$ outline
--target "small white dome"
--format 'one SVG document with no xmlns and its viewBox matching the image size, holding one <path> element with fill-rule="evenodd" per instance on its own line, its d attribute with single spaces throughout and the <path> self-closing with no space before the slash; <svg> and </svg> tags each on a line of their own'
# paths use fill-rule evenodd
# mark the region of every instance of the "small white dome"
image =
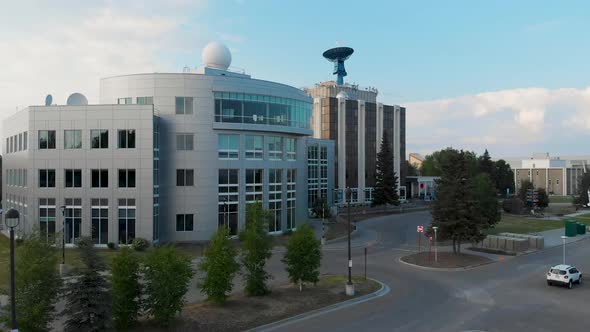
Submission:
<svg viewBox="0 0 590 332">
<path fill-rule="evenodd" d="M 348 94 L 344 91 L 340 91 L 337 95 L 336 98 L 339 99 L 343 98 L 344 99 L 349 99 L 349 98 Z"/>
<path fill-rule="evenodd" d="M 70 95 L 67 100 L 67 105 L 72 106 L 88 105 L 88 101 L 86 97 L 83 94 L 79 93 L 74 93 Z"/>
<path fill-rule="evenodd" d="M 205 47 L 202 52 L 202 61 L 205 66 L 211 68 L 223 70 L 227 70 L 231 63 L 232 58 L 230 50 L 223 44 L 219 42 L 209 42 Z"/>
</svg>

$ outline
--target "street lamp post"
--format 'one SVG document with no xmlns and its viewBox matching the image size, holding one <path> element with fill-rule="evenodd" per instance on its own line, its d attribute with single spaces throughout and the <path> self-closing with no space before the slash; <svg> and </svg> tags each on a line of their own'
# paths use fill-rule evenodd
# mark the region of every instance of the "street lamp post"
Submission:
<svg viewBox="0 0 590 332">
<path fill-rule="evenodd" d="M 435 246 L 435 263 L 439 262 L 438 261 L 437 250 L 437 232 L 438 228 L 437 226 L 433 226 L 433 229 L 435 234 L 434 238 Z"/>
<path fill-rule="evenodd" d="M 5 222 L 6 226 L 10 229 L 10 268 L 11 290 L 11 325 L 12 331 L 18 331 L 17 323 L 16 318 L 16 308 L 15 285 L 15 249 L 14 242 L 15 244 L 14 228 L 18 227 L 20 214 L 16 209 L 11 208 L 7 212 L 5 216 Z"/>
<path fill-rule="evenodd" d="M 565 248 L 567 236 L 561 236 L 561 238 L 563 241 L 563 263 L 565 266 L 566 262 L 566 257 L 565 259 L 566 255 Z"/>
<path fill-rule="evenodd" d="M 322 201 L 322 230 L 321 245 L 325 245 L 326 240 L 325 235 L 325 203 L 324 205 Z"/>
<path fill-rule="evenodd" d="M 352 197 L 352 192 L 350 188 L 347 188 L 348 196 L 347 206 L 348 224 L 348 281 L 346 285 L 346 295 L 350 296 L 354 296 L 355 291 L 354 290 L 354 285 L 352 282 L 352 273 L 351 244 L 351 218 L 350 205 Z"/>
<path fill-rule="evenodd" d="M 62 265 L 65 265 L 65 239 L 66 235 L 65 220 L 65 211 L 66 207 L 67 206 L 63 205 L 59 207 L 62 213 Z"/>
</svg>

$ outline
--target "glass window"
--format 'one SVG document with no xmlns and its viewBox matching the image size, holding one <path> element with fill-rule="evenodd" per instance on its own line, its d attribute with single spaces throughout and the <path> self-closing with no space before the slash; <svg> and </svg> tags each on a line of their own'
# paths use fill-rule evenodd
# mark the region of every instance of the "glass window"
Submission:
<svg viewBox="0 0 590 332">
<path fill-rule="evenodd" d="M 151 97 L 137 97 L 137 104 L 144 105 L 148 105 L 153 104 L 153 97 L 149 96 Z"/>
<path fill-rule="evenodd" d="M 274 136 L 269 136 L 267 137 L 268 143 L 268 147 L 269 159 L 274 160 L 282 160 L 283 158 L 283 141 L 282 137 Z"/>
<path fill-rule="evenodd" d="M 221 104 L 222 110 L 221 115 L 222 113 L 222 122 L 238 123 L 242 123 L 242 102 L 234 100 L 223 100 Z"/>
<path fill-rule="evenodd" d="M 246 146 L 245 155 L 246 159 L 263 159 L 263 136 L 245 135 L 246 142 Z"/>
<path fill-rule="evenodd" d="M 119 199 L 118 216 L 118 233 L 119 244 L 131 244 L 135 236 L 136 208 L 134 199 Z"/>
<path fill-rule="evenodd" d="M 218 226 L 225 226 L 229 228 L 230 235 L 237 235 L 238 229 L 239 194 L 239 186 L 238 169 L 220 169 L 218 172 Z"/>
<path fill-rule="evenodd" d="M 177 214 L 176 217 L 176 231 L 179 232 L 192 231 L 194 230 L 193 215 L 194 214 Z"/>
<path fill-rule="evenodd" d="M 263 198 L 263 169 L 246 169 L 246 194 L 245 199 L 246 197 L 246 203 L 262 202 Z"/>
<path fill-rule="evenodd" d="M 194 170 L 190 169 L 177 169 L 176 172 L 176 180 L 177 186 L 193 186 L 194 184 Z"/>
<path fill-rule="evenodd" d="M 119 188 L 133 188 L 135 187 L 136 179 L 136 173 L 135 169 L 119 169 L 118 174 L 118 178 Z"/>
<path fill-rule="evenodd" d="M 50 199 L 46 198 L 39 198 L 39 221 L 40 237 L 45 240 L 49 243 L 55 243 L 56 229 L 56 212 L 55 199 L 53 198 Z"/>
<path fill-rule="evenodd" d="M 55 149 L 56 147 L 56 135 L 55 130 L 40 130 L 39 133 L 39 149 Z"/>
<path fill-rule="evenodd" d="M 25 150 L 27 149 L 28 139 L 28 132 L 24 132 L 23 135 L 23 149 Z"/>
<path fill-rule="evenodd" d="M 266 124 L 268 119 L 267 112 L 267 104 L 259 102 L 249 101 L 244 101 L 244 123 L 262 124 Z"/>
<path fill-rule="evenodd" d="M 238 159 L 239 153 L 239 135 L 218 134 L 218 155 L 219 159 Z"/>
<path fill-rule="evenodd" d="M 189 150 L 193 150 L 193 144 L 194 136 L 193 134 L 179 133 L 177 134 L 176 135 L 176 142 L 177 150 L 181 151 L 183 150 L 187 151 Z"/>
<path fill-rule="evenodd" d="M 281 222 L 282 200 L 282 169 L 269 169 L 269 209 L 271 213 L 271 217 L 269 221 L 269 232 L 276 232 L 281 231 L 282 227 Z"/>
<path fill-rule="evenodd" d="M 91 184 L 93 188 L 107 188 L 108 186 L 108 170 L 106 169 L 92 169 L 91 172 Z"/>
<path fill-rule="evenodd" d="M 135 148 L 135 143 L 136 139 L 135 134 L 135 130 L 133 129 L 128 129 L 126 130 L 118 130 L 118 148 Z"/>
<path fill-rule="evenodd" d="M 44 188 L 51 188 L 55 187 L 55 170 L 53 169 L 40 169 L 39 172 L 39 187 Z"/>
<path fill-rule="evenodd" d="M 91 130 L 91 148 L 96 149 L 104 149 L 108 148 L 108 130 L 101 129 L 97 129 L 95 130 Z"/>
<path fill-rule="evenodd" d="M 176 114 L 193 114 L 193 97 L 175 97 L 175 108 Z"/>
<path fill-rule="evenodd" d="M 296 169 L 288 169 L 287 172 L 287 229 L 292 229 L 296 227 L 296 184 Z"/>
<path fill-rule="evenodd" d="M 108 199 L 91 199 L 91 216 L 92 228 L 91 235 L 93 240 L 95 244 L 108 244 Z"/>
<path fill-rule="evenodd" d="M 130 97 L 127 97 L 123 98 L 118 98 L 118 104 L 132 104 L 132 98 Z"/>
<path fill-rule="evenodd" d="M 64 148 L 67 149 L 79 149 L 82 147 L 81 136 L 81 130 L 65 130 L 64 133 Z"/>
<path fill-rule="evenodd" d="M 66 169 L 65 172 L 65 187 L 68 188 L 77 188 L 82 187 L 82 170 L 80 169 Z"/>
<path fill-rule="evenodd" d="M 286 152 L 287 161 L 288 160 L 296 160 L 296 139 L 292 138 L 285 138 Z"/>
</svg>

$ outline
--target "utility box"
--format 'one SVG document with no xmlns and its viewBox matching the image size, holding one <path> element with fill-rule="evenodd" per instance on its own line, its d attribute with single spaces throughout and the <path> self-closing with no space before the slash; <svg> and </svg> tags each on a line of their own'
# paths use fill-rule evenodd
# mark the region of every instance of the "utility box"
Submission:
<svg viewBox="0 0 590 332">
<path fill-rule="evenodd" d="M 575 237 L 578 233 L 578 229 L 577 222 L 573 221 L 566 221 L 565 224 L 565 236 L 570 237 Z"/>
<path fill-rule="evenodd" d="M 577 234 L 578 234 L 582 235 L 586 233 L 586 225 L 581 223 L 577 223 Z"/>
</svg>

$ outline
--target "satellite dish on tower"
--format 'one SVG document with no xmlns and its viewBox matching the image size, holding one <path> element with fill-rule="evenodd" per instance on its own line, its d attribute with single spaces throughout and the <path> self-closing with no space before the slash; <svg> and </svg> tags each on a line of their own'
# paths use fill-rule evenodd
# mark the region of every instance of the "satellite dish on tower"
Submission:
<svg viewBox="0 0 590 332">
<path fill-rule="evenodd" d="M 51 106 L 53 99 L 51 94 L 48 94 L 45 99 L 45 106 Z"/>
<path fill-rule="evenodd" d="M 323 53 L 323 57 L 330 61 L 334 63 L 334 70 L 333 74 L 337 75 L 337 85 L 344 85 L 344 76 L 348 76 L 344 66 L 344 61 L 348 59 L 352 55 L 354 51 L 351 47 L 337 47 L 328 50 Z"/>
</svg>

